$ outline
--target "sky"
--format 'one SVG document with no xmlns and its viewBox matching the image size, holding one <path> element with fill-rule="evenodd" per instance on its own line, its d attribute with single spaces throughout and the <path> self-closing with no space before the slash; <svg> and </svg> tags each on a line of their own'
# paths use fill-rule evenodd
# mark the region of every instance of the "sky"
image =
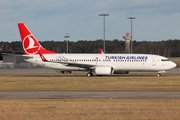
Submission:
<svg viewBox="0 0 180 120">
<path fill-rule="evenodd" d="M 20 41 L 20 37 L 17 25 L 17 23 L 22 22 L 26 24 L 26 25 L 37 39 L 40 41 L 54 40 L 55 41 L 63 41 L 65 40 L 64 36 L 68 33 L 70 37 L 69 40 L 74 42 L 80 40 L 92 40 L 103 39 L 103 30 L 104 24 L 103 17 L 98 14 L 109 14 L 109 16 L 105 17 L 105 40 L 111 40 L 116 39 L 123 40 L 122 36 L 124 36 L 126 32 L 131 32 L 131 20 L 126 17 L 133 17 L 137 18 L 132 21 L 133 40 L 140 41 L 157 41 L 173 39 L 180 39 L 180 0 L 0 0 L 0 41 L 5 41 L 9 42 L 16 41 Z"/>
</svg>

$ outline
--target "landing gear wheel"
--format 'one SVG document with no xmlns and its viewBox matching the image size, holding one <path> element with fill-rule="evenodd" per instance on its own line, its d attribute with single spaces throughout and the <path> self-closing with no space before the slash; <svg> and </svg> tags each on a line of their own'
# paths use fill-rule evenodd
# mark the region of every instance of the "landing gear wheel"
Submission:
<svg viewBox="0 0 180 120">
<path fill-rule="evenodd" d="M 94 73 L 89 72 L 85 75 L 89 77 L 94 75 L 92 74 Z"/>
<path fill-rule="evenodd" d="M 159 77 L 162 75 L 159 73 L 156 75 Z"/>
</svg>

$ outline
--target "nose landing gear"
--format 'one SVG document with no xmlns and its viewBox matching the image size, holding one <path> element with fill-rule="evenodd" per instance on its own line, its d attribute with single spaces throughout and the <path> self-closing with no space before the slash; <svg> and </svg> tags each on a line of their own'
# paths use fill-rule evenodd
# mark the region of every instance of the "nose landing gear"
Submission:
<svg viewBox="0 0 180 120">
<path fill-rule="evenodd" d="M 161 73 L 167 73 L 167 71 L 165 70 L 161 71 L 158 71 L 158 72 L 157 76 L 160 77 L 161 75 Z"/>
</svg>

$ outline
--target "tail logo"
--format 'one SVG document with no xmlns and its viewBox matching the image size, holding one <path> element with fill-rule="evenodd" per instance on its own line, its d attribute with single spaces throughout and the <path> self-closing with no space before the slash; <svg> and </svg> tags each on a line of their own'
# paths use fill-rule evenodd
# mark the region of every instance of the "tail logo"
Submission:
<svg viewBox="0 0 180 120">
<path fill-rule="evenodd" d="M 23 40 L 23 47 L 26 54 L 35 54 L 39 51 L 40 47 L 39 43 L 37 42 L 33 36 L 34 35 L 27 35 Z"/>
</svg>

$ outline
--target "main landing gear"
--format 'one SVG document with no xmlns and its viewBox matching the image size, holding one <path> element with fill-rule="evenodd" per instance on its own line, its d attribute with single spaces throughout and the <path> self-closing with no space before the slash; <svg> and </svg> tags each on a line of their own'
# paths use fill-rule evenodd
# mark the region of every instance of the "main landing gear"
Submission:
<svg viewBox="0 0 180 120">
<path fill-rule="evenodd" d="M 85 75 L 88 77 L 94 76 L 93 75 L 93 73 L 91 72 L 89 72 Z"/>
<path fill-rule="evenodd" d="M 159 73 L 156 75 L 159 77 L 162 75 Z"/>
</svg>

